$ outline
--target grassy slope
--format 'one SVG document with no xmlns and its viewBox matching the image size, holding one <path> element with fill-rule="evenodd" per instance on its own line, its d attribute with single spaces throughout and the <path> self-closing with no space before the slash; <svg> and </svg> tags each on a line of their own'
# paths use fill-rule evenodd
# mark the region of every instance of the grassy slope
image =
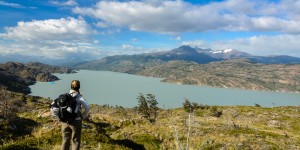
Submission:
<svg viewBox="0 0 300 150">
<path fill-rule="evenodd" d="M 250 106 L 210 106 L 209 108 L 196 110 L 194 115 L 191 115 L 191 125 L 189 141 L 189 149 L 218 149 L 222 148 L 227 149 L 300 149 L 300 129 L 299 125 L 300 119 L 297 112 L 298 107 L 283 107 L 265 108 Z M 176 149 L 180 146 L 186 148 L 186 139 L 188 131 L 189 115 L 182 108 L 165 110 L 160 110 L 157 122 L 153 125 L 143 118 L 133 109 L 129 109 L 92 105 L 92 107 L 89 121 L 84 121 L 82 134 L 82 149 L 144 149 Z M 17 148 L 18 149 L 59 149 L 61 141 L 60 128 L 59 122 L 49 116 L 48 106 L 49 101 L 41 98 L 36 102 L 27 102 L 27 107 L 30 111 L 23 112 L 19 113 L 19 117 L 25 119 L 30 120 L 35 122 L 34 127 L 30 133 L 6 141 L 0 148 L 1 149 Z M 212 110 L 223 110 L 223 115 L 220 117 L 212 117 Z M 176 129 L 179 141 L 179 143 L 176 139 Z"/>
</svg>

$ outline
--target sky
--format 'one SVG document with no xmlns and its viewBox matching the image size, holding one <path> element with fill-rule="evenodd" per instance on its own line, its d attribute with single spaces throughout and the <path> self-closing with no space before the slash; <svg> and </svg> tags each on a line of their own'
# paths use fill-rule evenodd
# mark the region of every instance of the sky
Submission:
<svg viewBox="0 0 300 150">
<path fill-rule="evenodd" d="M 0 0 L 0 55 L 15 54 L 42 56 L 50 58 L 67 58 L 96 59 L 112 55 L 145 53 L 171 50 L 182 45 L 188 45 L 201 48 L 210 48 L 214 50 L 218 50 L 230 48 L 256 55 L 264 56 L 271 55 L 287 55 L 300 57 L 300 0 L 133 0 L 20 0 Z"/>
</svg>

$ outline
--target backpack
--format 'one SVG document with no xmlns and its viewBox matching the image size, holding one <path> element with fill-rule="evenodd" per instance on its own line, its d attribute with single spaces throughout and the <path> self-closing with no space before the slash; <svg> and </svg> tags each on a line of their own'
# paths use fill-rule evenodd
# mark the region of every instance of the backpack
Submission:
<svg viewBox="0 0 300 150">
<path fill-rule="evenodd" d="M 69 123 L 74 121 L 78 115 L 78 113 L 79 111 L 76 112 L 77 103 L 76 99 L 77 95 L 76 97 L 72 97 L 69 93 L 65 93 L 65 94 L 58 95 L 60 96 L 52 102 L 51 107 L 51 115 L 55 117 L 58 117 L 60 121 L 64 122 Z"/>
</svg>

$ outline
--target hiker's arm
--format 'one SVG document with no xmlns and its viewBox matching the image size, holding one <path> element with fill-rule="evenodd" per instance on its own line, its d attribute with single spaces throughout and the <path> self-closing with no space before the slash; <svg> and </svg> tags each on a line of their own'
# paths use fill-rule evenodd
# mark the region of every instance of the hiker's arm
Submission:
<svg viewBox="0 0 300 150">
<path fill-rule="evenodd" d="M 88 116 L 89 110 L 90 108 L 88 104 L 84 99 L 85 98 L 81 97 L 80 100 L 81 103 L 84 108 L 84 111 L 82 113 L 82 118 L 84 119 Z"/>
</svg>

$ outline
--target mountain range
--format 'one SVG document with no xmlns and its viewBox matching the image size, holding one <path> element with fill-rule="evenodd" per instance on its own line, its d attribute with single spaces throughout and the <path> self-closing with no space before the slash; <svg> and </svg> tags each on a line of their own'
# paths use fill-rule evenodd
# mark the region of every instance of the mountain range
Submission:
<svg viewBox="0 0 300 150">
<path fill-rule="evenodd" d="M 195 48 L 185 45 L 177 48 L 169 51 L 150 53 L 131 55 L 119 55 L 106 57 L 98 60 L 84 62 L 74 63 L 67 65 L 69 67 L 73 67 L 79 69 L 83 69 L 104 70 L 120 72 L 131 73 L 133 74 L 146 68 L 162 64 L 171 61 L 183 61 L 194 62 L 200 64 L 206 64 L 211 62 L 215 62 L 233 59 L 237 59 L 241 58 L 246 59 L 253 63 L 272 64 L 300 64 L 300 58 L 289 56 L 277 55 L 279 56 L 255 56 L 247 53 L 232 49 L 217 50 L 207 49 Z"/>
<path fill-rule="evenodd" d="M 39 62 L 44 64 L 53 65 L 58 65 L 72 63 L 78 62 L 82 62 L 87 61 L 82 59 L 77 57 L 78 58 L 70 58 L 66 59 L 60 58 L 50 58 L 43 56 L 34 56 L 30 55 L 14 54 L 3 54 L 1 55 L 0 56 L 0 63 L 13 62 L 26 63 L 35 62 Z"/>
<path fill-rule="evenodd" d="M 171 51 L 134 55 L 122 55 L 106 57 L 98 60 L 74 64 L 68 67 L 72 67 L 75 69 L 86 69 L 119 72 L 154 77 L 163 78 L 163 81 L 180 84 L 189 84 L 205 86 L 258 90 L 278 91 L 285 92 L 300 92 L 300 88 L 297 87 L 300 85 L 300 58 L 285 56 L 270 56 L 266 57 L 260 56 L 254 56 L 250 54 L 231 49 L 217 50 L 194 48 L 187 46 L 182 46 Z"/>
<path fill-rule="evenodd" d="M 243 58 L 247 59 L 254 63 L 271 64 L 299 64 L 300 62 L 300 58 L 296 57 L 289 56 L 285 55 L 280 55 L 262 56 L 258 56 L 252 55 L 248 53 L 240 51 L 233 49 L 214 50 L 209 49 L 194 48 L 196 49 L 198 53 L 202 53 L 212 57 L 214 58 L 228 60 L 228 59 Z"/>
<path fill-rule="evenodd" d="M 33 56 L 17 54 L 4 54 L 0 55 L 0 63 L 4 63 L 9 61 L 25 63 L 32 62 L 40 62 L 46 64 L 54 65 L 73 66 L 79 66 L 85 64 L 93 69 L 101 68 L 103 67 L 92 67 L 94 63 L 106 61 L 111 62 L 111 61 L 118 62 L 117 59 L 122 59 L 119 61 L 132 60 L 139 62 L 155 62 L 160 61 L 164 62 L 176 60 L 191 61 L 201 64 L 205 64 L 210 62 L 219 61 L 238 58 L 245 58 L 255 63 L 272 64 L 300 64 L 300 58 L 285 55 L 263 56 L 257 56 L 244 52 L 233 49 L 214 50 L 188 46 L 189 45 L 184 45 L 169 51 L 156 52 L 152 53 L 137 54 L 133 55 L 118 55 L 105 57 L 98 60 L 94 60 L 82 59 L 79 57 L 75 58 L 59 59 L 49 58 L 42 56 Z M 101 62 L 99 65 L 101 66 Z"/>
</svg>

